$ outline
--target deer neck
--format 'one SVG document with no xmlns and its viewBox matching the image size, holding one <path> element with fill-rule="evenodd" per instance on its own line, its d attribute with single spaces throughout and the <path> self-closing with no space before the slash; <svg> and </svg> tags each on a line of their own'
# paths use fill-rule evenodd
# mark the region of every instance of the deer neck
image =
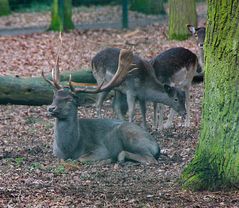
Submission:
<svg viewBox="0 0 239 208">
<path fill-rule="evenodd" d="M 77 114 L 77 106 L 76 108 L 75 106 L 71 108 L 71 112 L 69 113 L 67 118 L 63 120 L 57 118 L 55 122 L 55 142 L 58 148 L 68 157 L 70 157 L 74 152 L 75 148 L 79 146 L 80 141 L 79 122 Z"/>
</svg>

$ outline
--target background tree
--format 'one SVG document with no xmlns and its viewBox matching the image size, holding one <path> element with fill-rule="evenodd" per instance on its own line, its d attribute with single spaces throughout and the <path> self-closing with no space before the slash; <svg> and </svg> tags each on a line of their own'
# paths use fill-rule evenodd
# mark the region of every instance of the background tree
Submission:
<svg viewBox="0 0 239 208">
<path fill-rule="evenodd" d="M 0 16 L 5 16 L 10 14 L 10 12 L 9 1 L 7 0 L 0 0 Z"/>
<path fill-rule="evenodd" d="M 147 14 L 164 14 L 166 13 L 164 7 L 163 3 L 164 5 L 165 0 L 132 0 L 132 2 L 130 8 L 132 10 L 140 12 Z"/>
<path fill-rule="evenodd" d="M 188 38 L 188 31 L 186 27 L 187 24 L 196 25 L 197 25 L 197 21 L 196 6 L 195 0 L 169 0 L 169 37 L 170 39 L 183 40 Z"/>
<path fill-rule="evenodd" d="M 221 188 L 239 187 L 239 26 L 239 6 L 238 1 L 232 0 L 225 1 L 221 0 L 208 0 L 208 16 L 206 32 L 205 49 L 205 86 L 202 123 L 200 134 L 199 144 L 196 150 L 195 156 L 191 163 L 187 166 L 182 175 L 182 179 L 183 187 L 195 190 L 201 190 L 206 189 L 213 190 Z"/>
<path fill-rule="evenodd" d="M 50 30 L 59 31 L 67 31 L 74 28 L 74 25 L 72 21 L 72 1 L 70 0 L 53 0 L 52 6 L 52 10 L 51 15 L 52 15 L 50 28 L 49 28 Z"/>
</svg>

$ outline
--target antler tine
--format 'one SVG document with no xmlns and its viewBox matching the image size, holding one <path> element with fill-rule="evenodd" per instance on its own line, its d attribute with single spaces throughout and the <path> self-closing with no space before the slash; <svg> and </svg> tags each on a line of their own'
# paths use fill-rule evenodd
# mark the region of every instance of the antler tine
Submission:
<svg viewBox="0 0 239 208">
<path fill-rule="evenodd" d="M 92 91 L 91 91 L 84 89 L 75 89 L 75 92 L 81 92 L 92 93 L 96 93 L 111 89 L 114 87 L 115 87 L 122 83 L 126 77 L 128 73 L 136 69 L 137 68 L 132 68 L 133 57 L 133 53 L 130 51 L 123 49 L 120 51 L 118 68 L 115 74 L 111 80 L 105 85 L 103 85 L 104 83 L 104 81 L 98 86 L 96 90 Z"/>
<path fill-rule="evenodd" d="M 63 88 L 62 87 L 59 83 L 60 83 L 60 76 L 59 63 L 59 59 L 60 53 L 62 46 L 62 38 L 61 31 L 59 34 L 60 44 L 57 55 L 56 61 L 56 65 L 54 69 L 52 71 L 52 79 L 56 88 L 59 89 Z"/>
<path fill-rule="evenodd" d="M 147 72 L 153 79 L 157 84 L 162 85 L 163 85 L 159 79 L 157 77 L 155 73 L 155 71 L 153 67 L 148 61 L 144 60 L 143 63 Z"/>
<path fill-rule="evenodd" d="M 52 81 L 46 78 L 43 71 L 41 72 L 43 73 L 41 73 L 44 80 L 46 81 L 55 88 L 59 90 L 60 89 L 62 89 L 62 86 L 59 84 L 60 80 L 59 62 L 59 53 L 61 49 L 62 45 L 62 41 L 61 32 L 59 36 L 60 42 L 61 44 L 60 45 L 57 56 L 56 63 L 56 67 L 52 69 Z"/>
<path fill-rule="evenodd" d="M 54 79 L 59 83 L 60 82 L 60 78 L 59 65 L 59 60 L 60 52 L 62 48 L 62 44 L 63 42 L 61 32 L 59 34 L 60 44 L 57 55 L 56 61 L 55 74 Z"/>
<path fill-rule="evenodd" d="M 132 68 L 133 59 L 133 55 L 132 51 L 128 51 L 128 50 L 123 49 L 120 51 L 119 60 L 118 68 L 115 74 L 111 80 L 105 85 L 100 89 L 104 90 L 109 89 L 114 87 L 117 86 L 123 82 L 126 77 L 128 73 L 136 69 L 137 68 Z"/>
<path fill-rule="evenodd" d="M 46 78 L 43 70 L 42 70 L 41 74 L 44 80 L 54 87 L 55 87 L 55 86 L 54 82 Z"/>
</svg>

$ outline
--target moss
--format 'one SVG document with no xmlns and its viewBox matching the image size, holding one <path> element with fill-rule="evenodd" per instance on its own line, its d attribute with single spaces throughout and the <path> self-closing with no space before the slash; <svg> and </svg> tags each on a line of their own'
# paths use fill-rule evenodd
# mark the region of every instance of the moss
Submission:
<svg viewBox="0 0 239 208">
<path fill-rule="evenodd" d="M 187 39 L 189 34 L 186 25 L 189 24 L 196 25 L 197 23 L 196 6 L 195 1 L 189 0 L 170 0 L 169 3 L 169 37 L 170 39 L 183 40 Z"/>
<path fill-rule="evenodd" d="M 8 0 L 0 0 L 0 16 L 5 16 L 10 14 L 10 9 Z"/>
<path fill-rule="evenodd" d="M 52 9 L 52 13 L 51 26 L 50 24 L 49 30 L 58 31 L 67 31 L 73 29 L 74 29 L 74 25 L 72 21 L 72 2 L 69 0 L 65 1 L 67 0 L 62 1 L 64 2 L 63 5 L 60 5 L 59 0 L 54 0 L 53 2 Z"/>
<path fill-rule="evenodd" d="M 173 33 L 170 35 L 170 39 L 175 40 L 179 40 L 180 41 L 188 39 L 188 36 L 190 35 L 186 34 L 179 34 Z"/>
<path fill-rule="evenodd" d="M 215 0 L 210 0 L 208 10 L 208 24 L 205 45 L 205 91 L 203 100 L 202 125 L 200 132 L 200 141 L 194 158 L 191 163 L 187 166 L 182 175 L 182 187 L 194 190 L 200 190 L 204 189 L 213 190 L 224 188 L 231 188 L 239 184 L 239 97 L 239 91 L 238 87 L 239 79 L 238 53 L 239 49 L 239 44 L 235 44 L 235 40 L 238 40 L 239 27 L 234 27 L 238 24 L 239 12 L 239 5 L 233 4 L 220 4 L 220 2 Z"/>
</svg>

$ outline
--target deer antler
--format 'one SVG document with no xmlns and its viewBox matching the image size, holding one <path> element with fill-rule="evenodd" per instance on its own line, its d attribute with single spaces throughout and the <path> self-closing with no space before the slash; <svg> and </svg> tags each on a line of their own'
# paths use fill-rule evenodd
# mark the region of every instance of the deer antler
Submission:
<svg viewBox="0 0 239 208">
<path fill-rule="evenodd" d="M 73 93 L 74 92 L 77 92 L 96 93 L 111 89 L 114 87 L 115 87 L 122 83 L 125 79 L 128 73 L 136 69 L 137 68 L 132 68 L 133 57 L 133 53 L 130 51 L 123 49 L 120 51 L 119 60 L 118 69 L 113 77 L 108 83 L 104 85 L 104 81 L 98 86 L 96 90 L 79 89 L 74 89 Z M 69 84 L 71 89 L 73 88 L 70 80 L 69 79 Z"/>
<path fill-rule="evenodd" d="M 145 69 L 147 72 L 153 79 L 156 83 L 162 86 L 163 85 L 157 77 L 155 73 L 155 71 L 153 67 L 148 61 L 144 60 L 143 61 L 143 62 Z"/>
<path fill-rule="evenodd" d="M 61 50 L 62 46 L 62 41 L 63 43 L 61 33 L 61 31 L 59 35 L 60 42 L 60 46 L 58 50 L 56 61 L 56 65 L 55 68 L 52 69 L 52 81 L 46 78 L 43 71 L 42 72 L 42 76 L 45 81 L 46 81 L 56 89 L 60 89 L 63 87 L 59 84 L 60 82 L 60 77 L 59 62 L 59 54 Z"/>
</svg>

